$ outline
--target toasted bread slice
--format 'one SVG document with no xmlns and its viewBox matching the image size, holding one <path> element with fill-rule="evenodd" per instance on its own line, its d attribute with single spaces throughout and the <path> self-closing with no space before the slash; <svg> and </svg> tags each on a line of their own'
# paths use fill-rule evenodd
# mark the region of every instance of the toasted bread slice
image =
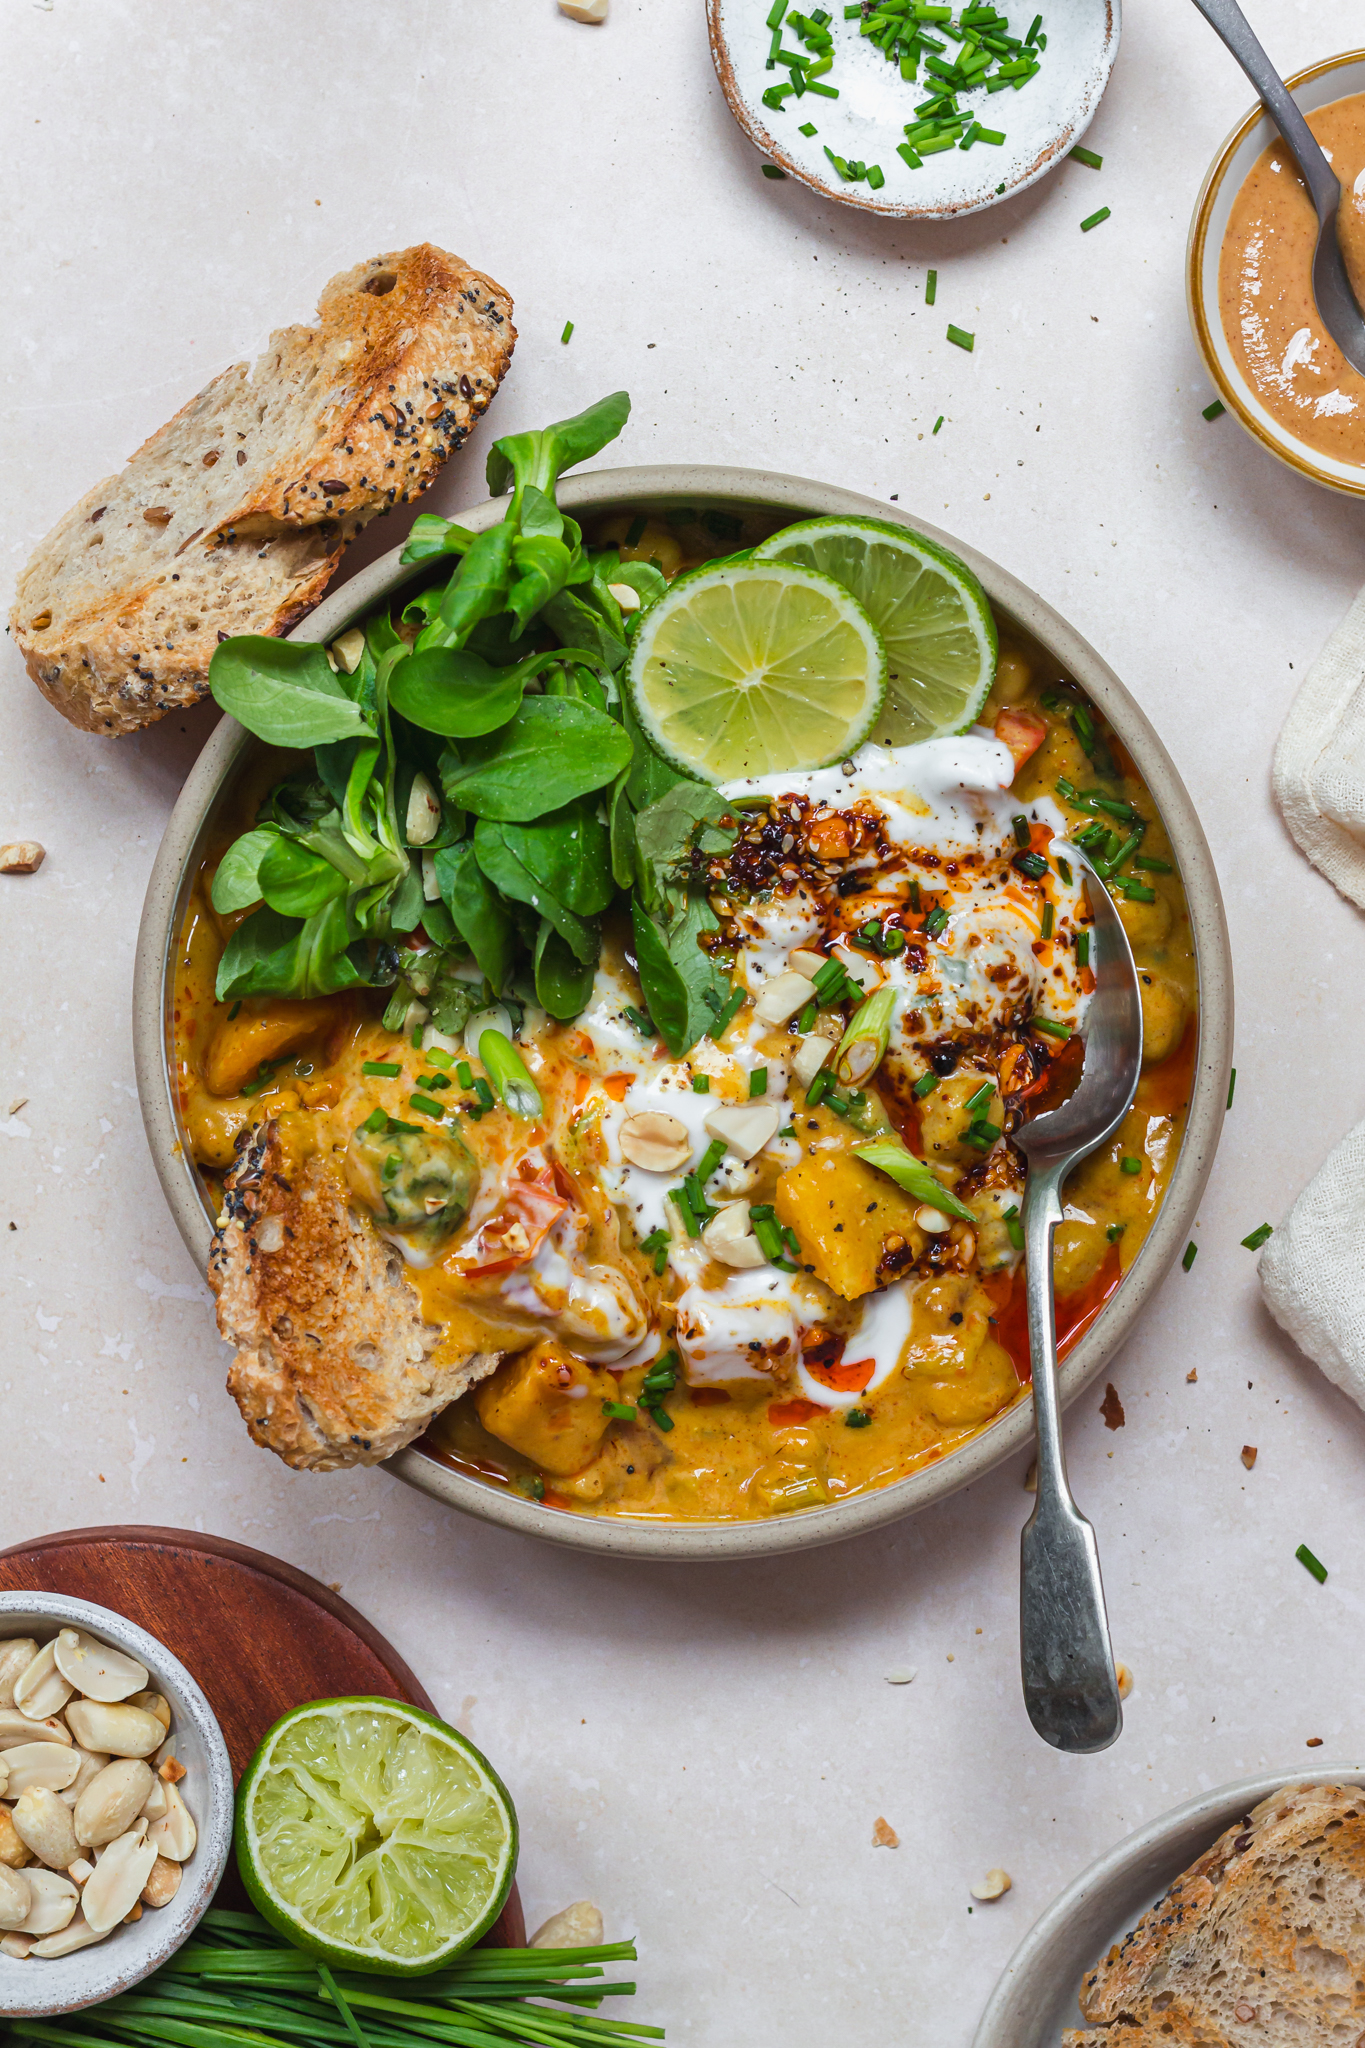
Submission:
<svg viewBox="0 0 1365 2048">
<path fill-rule="evenodd" d="M 444 1362 L 436 1356 L 443 1332 L 422 1317 L 418 1295 L 405 1276 L 402 1255 L 352 1208 L 343 1179 L 325 1154 L 290 1161 L 274 1120 L 239 1138 L 238 1158 L 225 1180 L 225 1203 L 211 1251 L 207 1278 L 218 1297 L 219 1331 L 238 1349 L 227 1382 L 254 1439 L 295 1468 L 322 1471 L 380 1462 L 418 1436 L 432 1416 L 499 1364 L 501 1353 L 475 1353 Z"/>
<path fill-rule="evenodd" d="M 1365 1792 L 1353 1787 L 1298 1785 L 1274 1794 L 1221 1836 L 1082 1981 L 1079 2006 L 1090 2027 L 1065 2033 L 1064 2048 L 1248 2048 L 1293 2041 L 1295 2048 L 1354 2048 L 1365 2026 Z"/>
<path fill-rule="evenodd" d="M 454 255 L 424 244 L 370 260 L 330 281 L 319 302 L 317 326 L 280 329 L 252 370 L 242 362 L 220 374 L 138 450 L 121 473 L 98 484 L 48 533 L 19 578 L 9 627 L 39 688 L 73 723 L 102 735 L 128 733 L 207 695 L 209 659 L 221 638 L 240 633 L 285 634 L 318 602 L 348 541 L 376 515 L 423 493 L 496 393 L 516 342 L 509 296 Z"/>
</svg>

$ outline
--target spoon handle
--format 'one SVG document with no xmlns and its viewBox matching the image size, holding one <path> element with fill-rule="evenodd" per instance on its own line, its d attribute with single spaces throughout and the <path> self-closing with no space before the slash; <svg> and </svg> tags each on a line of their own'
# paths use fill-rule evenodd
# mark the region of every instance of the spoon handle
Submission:
<svg viewBox="0 0 1365 2048">
<path fill-rule="evenodd" d="M 1340 184 L 1288 89 L 1278 75 L 1235 0 L 1194 0 L 1194 4 L 1210 23 L 1242 67 L 1294 155 L 1309 190 L 1320 221 L 1335 217 L 1340 200 Z"/>
<path fill-rule="evenodd" d="M 1066 1476 L 1058 1392 L 1052 1256 L 1053 1233 L 1062 1216 L 1058 1170 L 1030 1173 L 1024 1211 L 1029 1333 L 1038 1456 L 1036 1504 L 1021 1541 L 1021 1657 L 1026 1710 L 1037 1733 L 1053 1747 L 1082 1754 L 1109 1747 L 1121 1731 L 1122 1715 L 1094 1530 L 1075 1505 Z"/>
</svg>

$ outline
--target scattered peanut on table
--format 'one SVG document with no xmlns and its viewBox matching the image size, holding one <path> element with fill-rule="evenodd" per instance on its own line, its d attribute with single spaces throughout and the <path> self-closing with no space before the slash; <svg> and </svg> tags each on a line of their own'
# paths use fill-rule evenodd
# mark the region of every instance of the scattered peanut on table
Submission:
<svg viewBox="0 0 1365 2048">
<path fill-rule="evenodd" d="M 0 1957 L 58 1957 L 103 1939 L 119 1926 L 171 1901 L 180 1886 L 182 1865 L 195 1851 L 198 1830 L 178 1785 L 188 1774 L 170 1750 L 172 1711 L 140 1662 L 77 1628 L 65 1627 L 46 1645 L 30 1637 L 0 1640 Z"/>
</svg>

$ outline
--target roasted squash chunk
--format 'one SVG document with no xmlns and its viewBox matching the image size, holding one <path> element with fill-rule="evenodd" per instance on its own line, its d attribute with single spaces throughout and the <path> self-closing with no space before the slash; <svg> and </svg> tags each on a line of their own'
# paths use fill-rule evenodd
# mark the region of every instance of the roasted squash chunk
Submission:
<svg viewBox="0 0 1365 2048">
<path fill-rule="evenodd" d="M 300 1050 L 308 1042 L 329 1033 L 346 1012 L 346 1006 L 330 996 L 301 1001 L 278 999 L 243 1008 L 237 1017 L 225 1018 L 215 1033 L 204 1064 L 204 1085 L 217 1097 L 234 1096 L 257 1075 L 261 1065 Z"/>
<path fill-rule="evenodd" d="M 546 1473 L 561 1476 L 577 1473 L 593 1458 L 611 1423 L 602 1402 L 619 1398 L 617 1384 L 610 1372 L 583 1362 L 549 1339 L 510 1359 L 474 1390 L 474 1402 L 484 1427 Z"/>
<path fill-rule="evenodd" d="M 950 1274 L 920 1283 L 914 1293 L 911 1335 L 904 1357 L 903 1372 L 922 1392 L 925 1408 L 938 1422 L 951 1427 L 966 1427 L 984 1422 L 1018 1394 L 1019 1381 L 1008 1353 L 990 1333 L 991 1300 L 970 1275 Z"/>
<path fill-rule="evenodd" d="M 922 1248 L 925 1236 L 914 1222 L 917 1203 L 887 1178 L 850 1153 L 830 1151 L 806 1158 L 780 1176 L 773 1201 L 779 1221 L 794 1231 L 800 1243 L 802 1264 L 813 1266 L 817 1278 L 847 1300 L 859 1299 L 900 1272 Z"/>
</svg>

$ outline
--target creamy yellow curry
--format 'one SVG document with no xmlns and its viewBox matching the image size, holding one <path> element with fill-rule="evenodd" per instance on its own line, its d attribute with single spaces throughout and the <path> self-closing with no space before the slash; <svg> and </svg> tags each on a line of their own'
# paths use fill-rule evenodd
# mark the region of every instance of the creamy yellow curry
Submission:
<svg viewBox="0 0 1365 2048">
<path fill-rule="evenodd" d="M 750 1518 L 825 1504 L 903 1477 L 959 1447 L 1017 1400 L 1028 1381 L 1021 1243 L 1023 1160 L 1009 1140 L 1022 1121 L 1075 1084 L 1088 992 L 1088 906 L 1065 841 L 1082 836 L 1105 867 L 1141 973 L 1147 1054 L 1136 1101 L 1118 1134 L 1073 1175 L 1055 1257 L 1062 1352 L 1090 1325 L 1144 1243 L 1179 1153 L 1194 1064 L 1196 976 L 1188 916 L 1173 852 L 1149 794 L 1096 711 L 1044 653 L 1002 621 L 999 671 L 976 729 L 908 749 L 868 747 L 843 767 L 727 788 L 719 830 L 696 843 L 718 925 L 709 945 L 736 992 L 700 1043 L 674 1059 L 645 1017 L 628 922 L 608 931 L 590 1003 L 571 1023 L 556 1023 L 522 993 L 500 1000 L 468 969 L 479 1013 L 461 1034 L 443 1033 L 418 995 L 392 1029 L 383 992 L 355 991 L 314 1001 L 214 1000 L 215 969 L 237 917 L 212 910 L 210 861 L 192 892 L 175 981 L 174 1072 L 188 1145 L 210 1182 L 230 1167 L 243 1132 L 271 1117 L 296 1149 L 329 1157 L 363 1210 L 400 1246 L 426 1318 L 442 1330 L 438 1358 L 499 1353 L 499 1367 L 434 1420 L 419 1448 L 492 1486 L 515 1488 L 566 1511 L 669 1520 Z M 489 1025 L 512 1037 L 544 1104 L 534 1119 L 511 1114 L 476 1053 Z M 839 1044 L 865 996 L 881 987 L 894 993 L 883 1058 L 861 1086 L 856 1054 Z M 671 574 L 687 560 L 675 527 L 621 517 L 603 537 Z M 857 1154 L 879 1138 L 908 1146 L 942 1189 L 942 1208 Z M 249 825 L 279 758 L 245 790 L 232 830 Z"/>
</svg>

